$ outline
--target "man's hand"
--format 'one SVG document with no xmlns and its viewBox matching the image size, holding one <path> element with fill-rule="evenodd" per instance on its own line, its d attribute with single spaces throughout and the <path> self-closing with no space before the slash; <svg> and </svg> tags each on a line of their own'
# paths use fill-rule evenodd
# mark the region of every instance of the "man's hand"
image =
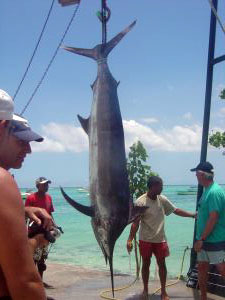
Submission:
<svg viewBox="0 0 225 300">
<path fill-rule="evenodd" d="M 203 244 L 203 241 L 201 240 L 199 240 L 195 242 L 194 247 L 194 248 L 196 252 L 200 252 L 202 248 Z"/>
<path fill-rule="evenodd" d="M 197 219 L 198 215 L 198 212 L 196 211 L 193 216 L 193 218 Z"/>
<path fill-rule="evenodd" d="M 129 240 L 128 238 L 127 243 L 127 250 L 130 255 L 131 250 L 132 252 L 133 247 L 132 240 Z"/>
<path fill-rule="evenodd" d="M 49 230 L 51 229 L 54 224 L 52 217 L 49 215 L 45 209 L 37 207 L 25 207 L 25 211 L 26 217 L 30 218 L 32 220 L 39 225 L 42 225 L 44 229 Z"/>
</svg>

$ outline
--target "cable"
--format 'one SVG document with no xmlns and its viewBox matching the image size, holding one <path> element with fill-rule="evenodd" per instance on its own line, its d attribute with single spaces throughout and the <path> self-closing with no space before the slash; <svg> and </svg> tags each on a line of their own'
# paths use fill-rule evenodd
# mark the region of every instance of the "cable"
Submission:
<svg viewBox="0 0 225 300">
<path fill-rule="evenodd" d="M 167 287 L 177 284 L 182 278 L 183 266 L 186 253 L 187 250 L 191 250 L 191 248 L 187 246 L 184 250 L 183 256 L 182 258 L 181 269 L 176 281 L 166 284 L 166 288 Z M 158 288 L 154 291 L 152 295 L 154 295 L 161 290 L 161 287 Z"/>
<path fill-rule="evenodd" d="M 81 4 L 77 4 L 73 14 L 70 20 L 62 37 L 54 53 L 52 58 L 49 63 L 44 73 L 31 96 L 24 108 L 21 112 L 20 116 L 21 115 L 23 115 L 28 106 L 29 106 L 35 95 L 42 83 L 49 70 L 49 69 L 53 62 L 64 39 L 75 17 L 77 12 L 80 5 Z"/>
<path fill-rule="evenodd" d="M 15 99 L 18 93 L 25 78 L 27 74 L 33 60 L 39 45 L 45 30 L 47 24 L 52 11 L 55 0 L 53 0 L 50 8 L 46 19 L 40 35 L 37 43 L 34 50 L 30 60 L 23 76 L 13 97 L 14 102 L 15 100 Z"/>
<path fill-rule="evenodd" d="M 182 278 L 183 266 L 185 257 L 187 250 L 188 250 L 192 249 L 190 247 L 186 247 L 184 250 L 183 256 L 182 259 L 180 273 L 179 273 L 176 281 L 171 283 L 169 283 L 165 286 L 168 287 L 177 284 Z M 139 277 L 139 273 L 137 273 L 136 276 L 135 280 L 131 283 L 125 286 L 114 289 L 114 291 L 120 291 L 124 289 L 126 289 L 130 287 L 137 281 Z M 114 298 L 107 296 L 103 295 L 109 292 L 111 292 L 111 289 L 106 289 L 108 290 L 105 290 L 100 293 L 100 297 L 105 299 L 112 300 L 121 300 L 118 298 Z M 161 287 L 155 290 L 152 295 L 154 295 L 161 290 Z M 136 264 L 136 269 L 138 269 L 138 267 Z M 141 261 L 141 256 L 140 258 L 140 263 Z"/>
<path fill-rule="evenodd" d="M 221 28 L 224 34 L 225 34 L 225 28 L 222 23 L 220 19 L 214 6 L 212 0 L 208 0 L 212 10 Z"/>
</svg>

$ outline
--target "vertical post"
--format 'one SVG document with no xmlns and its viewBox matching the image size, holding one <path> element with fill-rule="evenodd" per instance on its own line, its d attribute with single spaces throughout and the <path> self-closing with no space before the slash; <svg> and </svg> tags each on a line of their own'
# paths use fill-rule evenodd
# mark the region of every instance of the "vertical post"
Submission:
<svg viewBox="0 0 225 300">
<path fill-rule="evenodd" d="M 102 5 L 101 9 L 102 13 L 101 11 L 102 15 L 102 43 L 103 45 L 106 44 L 106 3 L 105 1 L 107 0 L 102 0 L 101 3 L 102 3 L 101 7 Z"/>
<path fill-rule="evenodd" d="M 215 49 L 216 27 L 216 18 L 212 10 L 211 11 L 210 29 L 209 40 L 208 56 L 207 75 L 206 81 L 205 102 L 203 125 L 202 138 L 201 151 L 200 162 L 205 162 L 207 157 L 208 138 L 209 130 L 210 115 L 211 103 L 212 89 L 213 75 L 214 57 Z M 196 264 L 196 260 L 197 256 L 195 252 L 192 247 L 191 254 L 189 275 Z M 202 186 L 198 185 L 197 202 L 196 207 L 196 211 L 198 208 L 198 203 L 202 194 L 203 190 Z M 218 0 L 213 0 L 213 4 L 217 12 Z M 194 232 L 193 245 L 195 241 L 196 225 L 196 221 L 195 226 Z"/>
</svg>

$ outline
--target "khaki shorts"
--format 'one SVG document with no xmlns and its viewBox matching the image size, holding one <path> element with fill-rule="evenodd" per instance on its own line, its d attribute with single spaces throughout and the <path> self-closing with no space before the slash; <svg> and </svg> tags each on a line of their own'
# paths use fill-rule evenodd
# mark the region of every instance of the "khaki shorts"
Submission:
<svg viewBox="0 0 225 300">
<path fill-rule="evenodd" d="M 211 264 L 220 264 L 225 262 L 225 250 L 215 251 L 211 251 L 201 250 L 201 251 L 197 253 L 197 261 L 200 262 L 207 262 Z"/>
</svg>

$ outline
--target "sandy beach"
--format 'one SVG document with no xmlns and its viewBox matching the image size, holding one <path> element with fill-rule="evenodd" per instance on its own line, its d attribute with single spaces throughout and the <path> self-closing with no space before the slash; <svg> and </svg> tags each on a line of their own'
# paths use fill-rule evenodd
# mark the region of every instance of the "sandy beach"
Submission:
<svg viewBox="0 0 225 300">
<path fill-rule="evenodd" d="M 47 270 L 44 274 L 44 281 L 54 287 L 50 289 L 46 289 L 47 295 L 52 297 L 56 300 L 67 300 L 71 299 L 82 300 L 96 300 L 103 299 L 100 294 L 111 287 L 110 276 L 109 272 L 105 272 L 78 267 L 73 265 L 69 265 L 48 263 Z M 199 299 L 198 291 L 186 287 L 184 281 L 179 281 L 179 282 L 168 287 L 168 293 L 171 299 Z M 115 292 L 115 298 L 119 300 L 134 300 L 141 299 L 140 295 L 142 290 L 142 280 L 137 280 L 133 285 L 128 288 Z M 115 283 L 115 287 L 122 287 L 128 285 L 134 281 L 135 277 L 128 275 L 117 275 L 114 277 Z M 152 295 L 160 285 L 159 281 L 150 281 L 150 294 L 149 299 L 154 300 L 160 300 L 160 294 Z M 112 293 L 109 292 L 104 293 L 105 299 L 112 299 Z M 222 299 L 221 297 L 210 295 L 209 299 Z M 177 282 L 175 280 L 170 280 L 168 284 Z"/>
</svg>

